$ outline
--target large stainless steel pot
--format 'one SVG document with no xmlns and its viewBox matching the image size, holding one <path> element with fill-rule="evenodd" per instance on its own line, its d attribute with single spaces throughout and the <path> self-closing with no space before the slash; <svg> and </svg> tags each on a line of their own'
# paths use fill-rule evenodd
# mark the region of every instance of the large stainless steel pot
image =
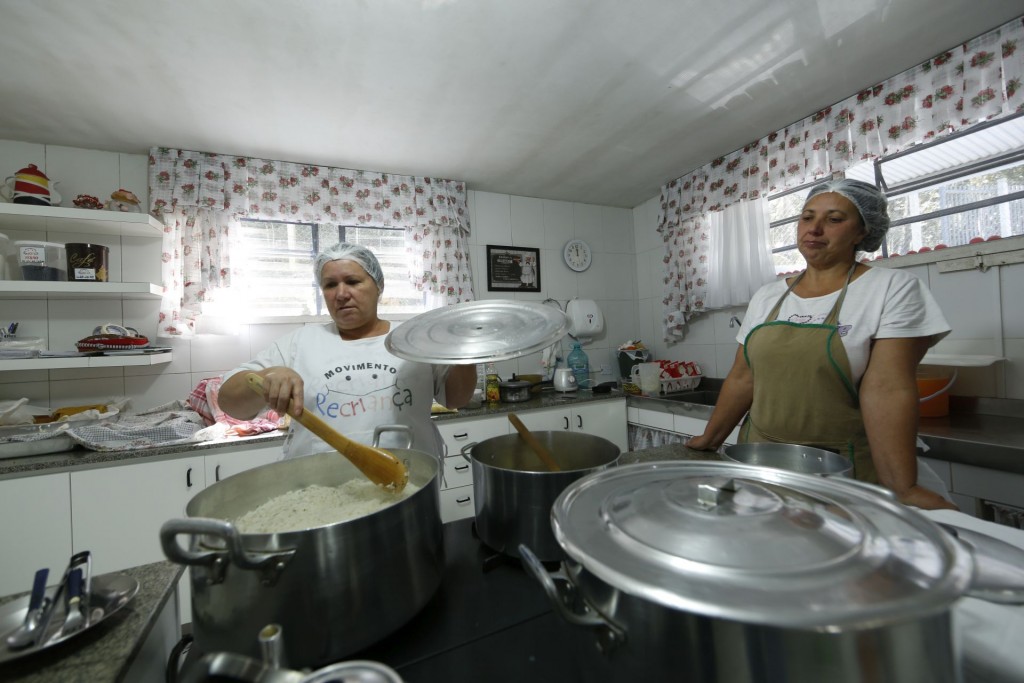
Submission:
<svg viewBox="0 0 1024 683">
<path fill-rule="evenodd" d="M 519 550 L 529 569 L 542 584 L 556 610 L 572 624 L 586 680 L 679 680 L 722 683 L 889 681 L 932 683 L 961 680 L 960 655 L 952 639 L 951 606 L 972 584 L 973 561 L 969 550 L 927 517 L 901 505 L 883 489 L 840 478 L 828 478 L 738 464 L 709 462 L 660 462 L 621 466 L 587 476 L 564 490 L 552 508 L 553 533 L 570 558 L 558 572 L 548 573 L 524 546 Z"/>
<path fill-rule="evenodd" d="M 311 485 L 339 485 L 362 474 L 336 452 L 289 459 L 252 469 L 222 480 L 195 496 L 186 507 L 187 519 L 171 520 L 161 528 L 161 543 L 169 560 L 190 566 L 193 630 L 197 652 L 233 652 L 258 658 L 256 635 L 268 622 L 280 624 L 285 634 L 284 647 L 289 663 L 298 667 L 315 667 L 330 663 L 379 641 L 413 617 L 435 593 L 443 576 L 444 560 L 439 504 L 439 462 L 433 455 L 410 449 L 389 449 L 408 465 L 411 484 L 422 487 L 411 496 L 368 516 L 320 527 L 275 534 L 240 534 L 231 521 L 275 496 Z M 188 537 L 188 548 L 179 545 L 178 536 Z"/>
<path fill-rule="evenodd" d="M 620 454 L 619 448 L 606 439 L 589 434 L 551 431 L 532 432 L 552 456 L 562 471 L 550 472 L 541 459 L 517 434 L 503 435 L 465 446 L 461 451 L 464 458 L 471 463 L 474 488 L 475 524 L 478 537 L 489 547 L 506 555 L 517 557 L 519 544 L 526 543 L 540 560 L 551 561 L 563 559 L 565 555 L 552 534 L 550 520 L 552 504 L 567 486 L 590 473 L 611 466 Z"/>
</svg>

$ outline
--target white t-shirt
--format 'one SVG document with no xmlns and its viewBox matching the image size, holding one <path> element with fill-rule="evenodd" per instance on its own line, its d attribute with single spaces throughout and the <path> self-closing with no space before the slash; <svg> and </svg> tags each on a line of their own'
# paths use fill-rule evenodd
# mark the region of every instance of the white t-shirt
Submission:
<svg viewBox="0 0 1024 683">
<path fill-rule="evenodd" d="M 412 448 L 437 455 L 443 454 L 443 441 L 430 416 L 434 398 L 443 404 L 445 399 L 445 383 L 449 367 L 407 361 L 391 355 L 384 347 L 384 335 L 349 341 L 342 340 L 334 322 L 321 325 L 306 325 L 286 335 L 258 354 L 256 358 L 225 374 L 224 379 L 244 370 L 260 370 L 274 366 L 285 366 L 294 370 L 304 379 L 304 406 L 346 437 L 361 443 L 372 444 L 374 428 L 395 423 L 411 428 Z M 334 450 L 304 427 L 296 425 L 284 443 L 285 458 Z M 405 434 L 386 431 L 381 437 L 380 447 L 405 448 Z"/>
<path fill-rule="evenodd" d="M 935 344 L 951 330 L 934 298 L 918 277 L 898 269 L 868 267 L 868 271 L 850 283 L 838 320 L 839 332 L 850 361 L 854 385 L 858 384 L 866 369 L 872 339 L 907 338 L 932 336 L 931 345 Z M 809 324 L 822 324 L 840 295 L 840 290 L 824 296 L 803 299 L 792 292 L 785 299 L 776 320 Z M 737 338 L 742 345 L 752 328 L 764 322 L 779 298 L 788 288 L 787 282 L 783 279 L 764 286 L 755 293 L 749 304 Z"/>
</svg>

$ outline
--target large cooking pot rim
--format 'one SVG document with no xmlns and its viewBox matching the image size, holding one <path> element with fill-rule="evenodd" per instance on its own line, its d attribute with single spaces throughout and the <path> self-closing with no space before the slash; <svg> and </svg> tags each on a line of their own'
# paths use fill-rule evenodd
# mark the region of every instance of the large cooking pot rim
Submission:
<svg viewBox="0 0 1024 683">
<path fill-rule="evenodd" d="M 854 482 L 732 463 L 668 461 L 625 465 L 592 473 L 568 486 L 552 506 L 553 535 L 569 557 L 594 576 L 621 591 L 675 609 L 748 623 L 820 630 L 863 628 L 943 612 L 967 590 L 972 570 L 971 555 L 928 518 L 879 493 L 879 489 Z"/>
<path fill-rule="evenodd" d="M 557 431 L 532 431 L 533 436 L 544 445 L 561 469 L 553 473 L 518 434 L 499 435 L 467 446 L 463 449 L 463 455 L 475 465 L 528 476 L 558 476 L 595 470 L 614 464 L 621 455 L 619 448 L 609 440 L 591 434 Z"/>
</svg>

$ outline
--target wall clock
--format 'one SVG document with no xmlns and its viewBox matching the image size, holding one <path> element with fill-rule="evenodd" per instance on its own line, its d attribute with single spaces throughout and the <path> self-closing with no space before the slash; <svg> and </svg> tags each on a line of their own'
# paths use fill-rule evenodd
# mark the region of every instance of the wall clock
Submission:
<svg viewBox="0 0 1024 683">
<path fill-rule="evenodd" d="M 592 262 L 592 251 L 589 245 L 585 241 L 578 239 L 573 239 L 566 244 L 563 251 L 563 257 L 566 264 L 569 268 L 577 272 L 581 272 L 589 268 Z"/>
</svg>

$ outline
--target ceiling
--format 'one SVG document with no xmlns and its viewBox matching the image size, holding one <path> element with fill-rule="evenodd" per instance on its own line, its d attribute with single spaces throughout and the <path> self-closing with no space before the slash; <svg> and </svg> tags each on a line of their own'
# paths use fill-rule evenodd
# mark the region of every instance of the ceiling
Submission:
<svg viewBox="0 0 1024 683">
<path fill-rule="evenodd" d="M 669 180 L 1022 14 L 1019 4 L 1005 0 L 364 0 L 92 0 L 81 2 L 0 0 L 0 138 L 139 154 L 157 146 L 464 180 L 474 190 L 627 207 L 649 200 Z"/>
</svg>

